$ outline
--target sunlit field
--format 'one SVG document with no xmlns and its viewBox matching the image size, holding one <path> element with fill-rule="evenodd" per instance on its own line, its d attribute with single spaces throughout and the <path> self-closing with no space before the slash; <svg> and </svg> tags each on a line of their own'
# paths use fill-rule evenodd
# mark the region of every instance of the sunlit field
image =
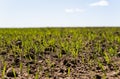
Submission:
<svg viewBox="0 0 120 79">
<path fill-rule="evenodd" d="M 0 79 L 120 79 L 120 28 L 104 28 L 100 27 L 102 28 L 22 28 L 14 29 L 16 28 L 6 29 L 0 29 Z"/>
</svg>

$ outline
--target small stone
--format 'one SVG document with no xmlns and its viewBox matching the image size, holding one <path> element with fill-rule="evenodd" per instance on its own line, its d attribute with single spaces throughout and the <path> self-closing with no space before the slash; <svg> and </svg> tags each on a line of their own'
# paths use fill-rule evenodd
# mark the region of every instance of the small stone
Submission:
<svg viewBox="0 0 120 79">
<path fill-rule="evenodd" d="M 24 73 L 24 76 L 27 77 L 28 77 L 28 73 Z"/>
</svg>

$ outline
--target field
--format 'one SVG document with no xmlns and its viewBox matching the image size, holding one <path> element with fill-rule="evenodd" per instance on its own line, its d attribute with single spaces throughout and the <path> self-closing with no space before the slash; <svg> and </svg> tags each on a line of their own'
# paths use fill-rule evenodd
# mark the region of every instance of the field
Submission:
<svg viewBox="0 0 120 79">
<path fill-rule="evenodd" d="M 120 28 L 114 27 L 116 28 L 112 28 L 108 27 L 110 28 L 22 28 L 16 29 L 18 28 L 4 29 L 0 28 L 0 79 L 120 79 L 120 32 Z"/>
</svg>

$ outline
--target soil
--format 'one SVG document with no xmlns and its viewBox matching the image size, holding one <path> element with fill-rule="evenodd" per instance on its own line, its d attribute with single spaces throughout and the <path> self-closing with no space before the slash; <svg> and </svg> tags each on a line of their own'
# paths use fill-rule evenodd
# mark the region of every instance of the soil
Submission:
<svg viewBox="0 0 120 79">
<path fill-rule="evenodd" d="M 106 64 L 102 57 L 97 58 L 102 60 L 103 60 L 104 65 L 104 70 L 102 70 L 94 60 L 93 61 L 91 56 L 91 63 L 91 65 L 89 64 L 90 62 L 87 61 L 88 57 L 92 54 L 84 53 L 84 57 L 86 57 L 83 63 L 82 58 L 80 54 L 76 57 L 75 58 L 69 54 L 67 54 L 63 49 L 62 51 L 62 55 L 63 56 L 59 57 L 59 53 L 54 50 L 53 52 L 53 48 L 49 47 L 50 48 L 46 48 L 44 52 L 41 52 L 35 53 L 34 49 L 30 49 L 28 54 L 22 55 L 16 54 L 16 56 L 12 53 L 8 53 L 5 50 L 0 52 L 0 56 L 3 57 L 4 57 L 4 59 L 7 64 L 7 66 L 5 74 L 4 79 L 15 79 L 16 76 L 16 79 L 35 79 L 36 75 L 36 73 L 39 74 L 38 77 L 40 79 L 105 79 L 120 79 L 120 54 L 118 51 L 118 55 L 112 57 L 112 60 L 110 64 Z M 2 77 L 3 64 L 0 60 L 0 66 L 1 70 L 0 77 Z M 22 68 L 20 71 L 20 63 L 22 63 Z M 21 42 L 19 40 L 20 46 L 21 44 Z M 16 45 L 19 46 L 19 44 Z M 13 71 L 14 68 L 14 73 Z M 21 48 L 21 46 L 19 47 Z M 18 53 L 17 51 L 16 53 Z"/>
</svg>

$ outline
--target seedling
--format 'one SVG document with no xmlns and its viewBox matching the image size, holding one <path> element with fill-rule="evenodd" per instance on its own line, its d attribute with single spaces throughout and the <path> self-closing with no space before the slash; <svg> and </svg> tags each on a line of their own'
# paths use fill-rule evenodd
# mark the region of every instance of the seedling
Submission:
<svg viewBox="0 0 120 79">
<path fill-rule="evenodd" d="M 69 77 L 71 72 L 71 70 L 69 66 L 68 69 L 67 68 L 68 71 L 67 73 Z"/>
<path fill-rule="evenodd" d="M 3 65 L 4 63 L 2 73 L 2 78 L 4 78 L 7 66 L 7 63 L 5 62 L 4 61 Z"/>
<path fill-rule="evenodd" d="M 110 62 L 110 58 L 107 53 L 104 53 L 104 58 L 107 64 L 111 63 Z"/>
</svg>

